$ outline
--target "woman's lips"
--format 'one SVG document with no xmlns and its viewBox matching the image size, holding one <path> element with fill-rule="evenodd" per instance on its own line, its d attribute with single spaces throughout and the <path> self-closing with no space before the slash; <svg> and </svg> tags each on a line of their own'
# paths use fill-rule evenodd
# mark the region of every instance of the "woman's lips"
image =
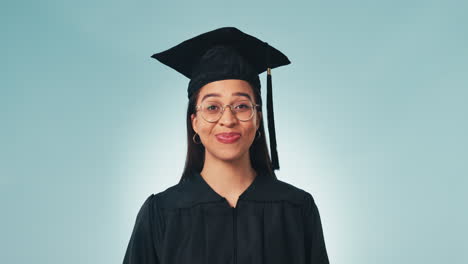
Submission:
<svg viewBox="0 0 468 264">
<path fill-rule="evenodd" d="M 222 143 L 228 144 L 236 142 L 240 137 L 240 134 L 238 133 L 220 133 L 215 135 L 218 141 Z"/>
</svg>

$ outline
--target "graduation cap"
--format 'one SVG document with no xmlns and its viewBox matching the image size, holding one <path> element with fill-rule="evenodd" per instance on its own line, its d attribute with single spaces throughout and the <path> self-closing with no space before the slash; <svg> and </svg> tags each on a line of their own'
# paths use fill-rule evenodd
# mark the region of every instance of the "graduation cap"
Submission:
<svg viewBox="0 0 468 264">
<path fill-rule="evenodd" d="M 279 169 L 279 164 L 276 146 L 276 139 L 273 109 L 272 86 L 271 69 L 277 67 L 290 64 L 289 59 L 282 53 L 267 43 L 245 33 L 234 27 L 223 27 L 199 35 L 185 41 L 165 51 L 151 55 L 151 57 L 172 68 L 190 79 L 187 92 L 189 98 L 198 90 L 208 83 L 220 80 L 231 79 L 238 79 L 248 81 L 261 95 L 261 86 L 259 78 L 260 74 L 267 70 L 267 102 L 268 124 L 272 165 L 273 170 Z"/>
</svg>

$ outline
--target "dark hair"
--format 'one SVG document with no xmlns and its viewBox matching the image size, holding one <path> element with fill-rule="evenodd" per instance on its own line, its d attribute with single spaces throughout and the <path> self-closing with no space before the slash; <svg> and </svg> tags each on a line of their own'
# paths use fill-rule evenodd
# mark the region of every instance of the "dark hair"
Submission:
<svg viewBox="0 0 468 264">
<path fill-rule="evenodd" d="M 196 103 L 201 89 L 198 89 L 189 99 L 186 118 L 187 136 L 187 152 L 184 170 L 180 182 L 187 180 L 191 177 L 194 172 L 200 172 L 203 168 L 205 156 L 205 147 L 201 144 L 195 144 L 193 141 L 193 137 L 195 133 L 192 126 L 191 115 L 196 113 Z M 256 134 L 256 137 L 249 149 L 250 158 L 253 169 L 259 174 L 261 174 L 272 177 L 276 179 L 277 177 L 272 169 L 272 165 L 267 146 L 263 118 L 261 118 L 260 123 L 259 130 L 261 134 L 259 138 Z M 251 85 L 254 95 L 255 102 L 260 105 L 257 111 L 261 113 L 262 111 L 262 98 L 259 89 L 254 89 L 252 85 Z"/>
</svg>

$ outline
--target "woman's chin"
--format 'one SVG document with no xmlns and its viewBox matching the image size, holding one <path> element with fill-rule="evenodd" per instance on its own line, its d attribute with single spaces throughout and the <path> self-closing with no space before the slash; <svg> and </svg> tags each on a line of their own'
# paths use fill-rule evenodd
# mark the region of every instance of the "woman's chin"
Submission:
<svg viewBox="0 0 468 264">
<path fill-rule="evenodd" d="M 226 162 L 234 162 L 241 159 L 245 154 L 246 153 L 241 151 L 238 149 L 220 151 L 218 148 L 217 152 L 211 154 L 215 157 L 215 158 Z"/>
</svg>

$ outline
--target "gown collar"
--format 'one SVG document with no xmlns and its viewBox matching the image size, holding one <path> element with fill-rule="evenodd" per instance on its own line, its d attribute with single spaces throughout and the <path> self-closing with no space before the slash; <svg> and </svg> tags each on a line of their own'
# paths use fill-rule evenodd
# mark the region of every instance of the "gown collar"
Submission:
<svg viewBox="0 0 468 264">
<path fill-rule="evenodd" d="M 194 196 L 192 202 L 196 203 L 205 202 L 209 202 L 222 201 L 226 198 L 219 194 L 213 189 L 208 184 L 199 172 L 193 172 L 192 177 L 190 181 L 190 185 L 193 185 L 195 191 L 193 194 Z M 239 200 L 244 200 L 255 199 L 261 191 L 265 184 L 274 179 L 265 174 L 259 172 L 256 176 L 251 184 L 244 191 L 239 197 Z"/>
</svg>

